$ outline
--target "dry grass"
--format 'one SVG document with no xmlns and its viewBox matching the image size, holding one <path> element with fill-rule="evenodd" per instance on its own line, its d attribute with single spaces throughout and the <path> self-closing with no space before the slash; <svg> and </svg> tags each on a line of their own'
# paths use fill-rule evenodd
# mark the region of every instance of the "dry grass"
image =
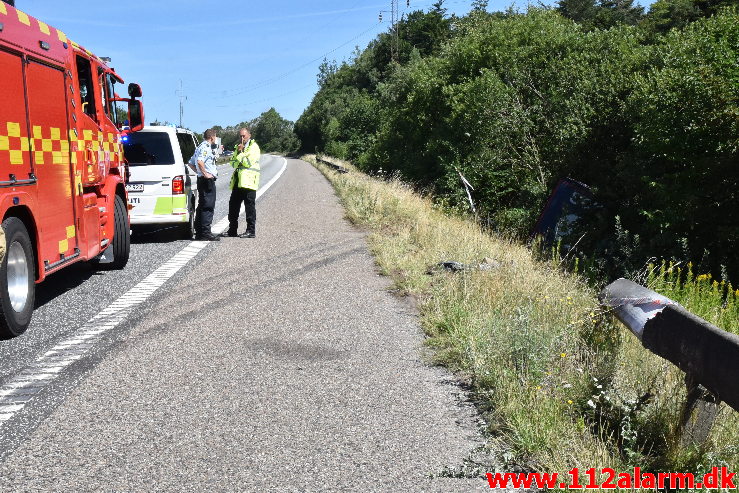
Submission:
<svg viewBox="0 0 739 493">
<path fill-rule="evenodd" d="M 739 429 L 737 413 L 724 409 L 705 450 L 687 451 L 672 447 L 672 436 L 684 395 L 681 372 L 647 351 L 600 309 L 595 294 L 579 277 L 534 259 L 529 248 L 485 233 L 471 220 L 449 216 L 399 181 L 373 179 L 342 163 L 353 172 L 341 175 L 321 165 L 317 165 L 332 182 L 351 221 L 368 231 L 370 246 L 382 271 L 393 279 L 397 290 L 418 298 L 421 318 L 437 363 L 445 365 L 470 383 L 488 416 L 491 434 L 504 437 L 519 463 L 542 471 L 565 472 L 575 467 L 612 467 L 621 471 L 632 465 L 665 469 L 679 465 L 694 471 L 721 461 L 737 466 Z M 455 261 L 476 267 L 485 259 L 496 263 L 494 269 L 450 272 L 438 267 L 438 262 Z M 707 456 L 715 462 L 703 464 Z"/>
</svg>

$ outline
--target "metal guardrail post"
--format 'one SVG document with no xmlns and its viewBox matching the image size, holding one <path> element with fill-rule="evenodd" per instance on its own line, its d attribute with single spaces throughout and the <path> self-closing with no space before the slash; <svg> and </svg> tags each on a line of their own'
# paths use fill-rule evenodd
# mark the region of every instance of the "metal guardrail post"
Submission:
<svg viewBox="0 0 739 493">
<path fill-rule="evenodd" d="M 702 442 L 707 436 L 718 409 L 717 405 L 721 400 L 739 412 L 739 336 L 724 331 L 691 313 L 675 302 L 655 292 L 626 279 L 619 279 L 606 287 L 601 294 L 601 303 L 613 309 L 616 317 L 629 328 L 647 349 L 673 363 L 686 373 L 687 399 L 681 416 L 680 431 L 683 441 Z"/>
</svg>

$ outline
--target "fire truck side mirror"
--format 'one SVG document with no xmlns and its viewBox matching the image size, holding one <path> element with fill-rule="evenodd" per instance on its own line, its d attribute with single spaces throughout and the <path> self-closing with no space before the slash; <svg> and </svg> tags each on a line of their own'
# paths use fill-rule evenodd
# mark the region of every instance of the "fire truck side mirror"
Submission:
<svg viewBox="0 0 739 493">
<path fill-rule="evenodd" d="M 128 88 L 128 93 L 131 98 L 141 97 L 142 95 L 142 91 L 140 85 L 133 83 L 129 83 Z"/>
<path fill-rule="evenodd" d="M 134 132 L 138 131 L 142 129 L 144 125 L 144 118 L 143 107 L 141 101 L 135 100 L 128 100 L 128 111 L 129 131 Z"/>
</svg>

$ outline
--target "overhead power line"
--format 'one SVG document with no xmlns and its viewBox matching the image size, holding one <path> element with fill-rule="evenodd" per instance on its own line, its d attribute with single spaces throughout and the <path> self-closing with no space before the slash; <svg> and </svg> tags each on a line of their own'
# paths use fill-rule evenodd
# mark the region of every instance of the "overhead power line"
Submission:
<svg viewBox="0 0 739 493">
<path fill-rule="evenodd" d="M 315 82 L 311 83 L 291 90 L 277 95 L 252 101 L 245 103 L 240 103 L 236 106 L 239 108 L 245 108 L 251 105 L 269 101 L 273 101 L 280 98 L 303 90 L 314 86 Z M 235 105 L 218 105 L 217 108 L 233 108 Z"/>
<path fill-rule="evenodd" d="M 290 75 L 303 69 L 313 64 L 318 61 L 322 60 L 336 51 L 353 42 L 370 32 L 378 29 L 378 24 L 372 24 L 374 25 L 354 37 L 320 56 L 309 61 L 297 67 L 271 78 L 263 80 L 257 83 L 234 90 L 234 93 L 220 96 L 215 96 L 215 99 L 223 99 L 238 96 L 266 86 L 283 79 Z"/>
</svg>

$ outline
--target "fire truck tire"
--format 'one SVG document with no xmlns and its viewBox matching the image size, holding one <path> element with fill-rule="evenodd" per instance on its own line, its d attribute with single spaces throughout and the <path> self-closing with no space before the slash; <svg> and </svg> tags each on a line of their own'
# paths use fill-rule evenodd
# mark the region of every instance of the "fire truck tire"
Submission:
<svg viewBox="0 0 739 493">
<path fill-rule="evenodd" d="M 114 205 L 114 237 L 110 246 L 113 250 L 114 260 L 106 266 L 110 269 L 120 270 L 124 268 L 128 261 L 130 252 L 130 230 L 127 218 L 127 210 L 126 205 L 121 197 L 116 194 Z"/>
<path fill-rule="evenodd" d="M 15 217 L 8 217 L 2 223 L 6 239 L 6 254 L 0 265 L 0 308 L 2 312 L 0 316 L 0 338 L 6 339 L 20 335 L 26 330 L 31 320 L 35 301 L 35 268 L 36 264 L 33 247 L 27 230 L 23 222 Z"/>
</svg>

